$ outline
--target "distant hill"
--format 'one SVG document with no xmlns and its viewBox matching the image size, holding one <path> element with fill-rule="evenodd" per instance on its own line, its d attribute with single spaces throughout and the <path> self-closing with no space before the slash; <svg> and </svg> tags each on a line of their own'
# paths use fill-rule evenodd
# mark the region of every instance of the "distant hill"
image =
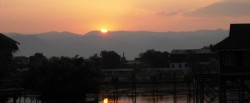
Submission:
<svg viewBox="0 0 250 103">
<path fill-rule="evenodd" d="M 28 56 L 32 55 L 37 52 L 40 52 L 49 57 L 54 56 L 68 56 L 72 57 L 78 54 L 79 55 L 87 58 L 88 57 L 103 50 L 113 50 L 121 55 L 124 51 L 126 57 L 129 59 L 132 59 L 138 56 L 138 54 L 147 50 L 152 49 L 171 52 L 171 50 L 176 49 L 193 49 L 202 48 L 203 46 L 207 46 L 211 44 L 215 44 L 223 39 L 228 36 L 228 31 L 219 29 L 217 30 L 202 30 L 186 32 L 159 32 L 137 31 L 112 31 L 104 36 L 98 31 L 92 31 L 84 35 L 81 35 L 68 32 L 50 32 L 38 34 L 27 35 L 27 34 L 12 33 L 6 34 L 15 40 L 21 43 L 20 46 L 20 50 L 15 55 L 21 55 Z"/>
</svg>

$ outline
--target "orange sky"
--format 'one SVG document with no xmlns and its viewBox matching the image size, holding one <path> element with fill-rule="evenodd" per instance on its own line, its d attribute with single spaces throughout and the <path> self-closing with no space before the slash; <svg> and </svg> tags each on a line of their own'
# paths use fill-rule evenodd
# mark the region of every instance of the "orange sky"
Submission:
<svg viewBox="0 0 250 103">
<path fill-rule="evenodd" d="M 219 28 L 228 29 L 230 23 L 250 23 L 250 2 L 247 0 L 0 0 L 0 32 L 6 33 L 7 32 L 32 33 L 38 33 L 52 31 L 68 31 L 81 34 L 94 30 L 99 30 L 102 28 L 106 28 L 113 31 L 119 30 L 136 31 L 189 31 L 203 29 L 217 29 Z"/>
</svg>

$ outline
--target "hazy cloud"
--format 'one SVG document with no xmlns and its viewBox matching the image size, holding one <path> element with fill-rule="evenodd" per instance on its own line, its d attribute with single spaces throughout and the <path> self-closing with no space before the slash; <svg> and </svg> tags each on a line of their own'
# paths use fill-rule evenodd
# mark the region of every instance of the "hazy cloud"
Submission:
<svg viewBox="0 0 250 103">
<path fill-rule="evenodd" d="M 192 16 L 211 16 L 216 17 L 214 16 L 221 17 L 225 16 L 230 17 L 235 17 L 246 16 L 250 16 L 250 2 L 249 2 L 245 0 L 234 1 L 232 0 L 226 0 L 221 2 L 220 2 L 209 5 L 205 7 L 203 7 L 191 12 L 185 13 L 185 15 Z"/>
<path fill-rule="evenodd" d="M 172 16 L 181 14 L 186 11 L 182 10 L 180 11 L 170 12 L 162 11 L 157 13 L 157 15 L 162 16 Z"/>
</svg>

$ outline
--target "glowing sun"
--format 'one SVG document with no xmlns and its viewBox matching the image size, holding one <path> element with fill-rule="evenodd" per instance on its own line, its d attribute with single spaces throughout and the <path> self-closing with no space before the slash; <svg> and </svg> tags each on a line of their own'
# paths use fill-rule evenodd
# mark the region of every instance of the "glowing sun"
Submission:
<svg viewBox="0 0 250 103">
<path fill-rule="evenodd" d="M 109 31 L 105 28 L 103 28 L 99 31 L 102 33 L 107 33 Z"/>
</svg>

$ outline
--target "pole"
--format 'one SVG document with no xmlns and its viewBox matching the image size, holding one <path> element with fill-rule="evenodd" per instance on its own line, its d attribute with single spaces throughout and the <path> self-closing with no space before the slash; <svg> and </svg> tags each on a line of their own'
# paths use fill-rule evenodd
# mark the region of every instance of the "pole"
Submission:
<svg viewBox="0 0 250 103">
<path fill-rule="evenodd" d="M 174 72 L 174 103 L 177 103 L 177 94 L 176 96 L 177 92 L 176 94 L 177 90 L 177 86 L 176 88 L 177 84 L 176 72 Z"/>
</svg>

